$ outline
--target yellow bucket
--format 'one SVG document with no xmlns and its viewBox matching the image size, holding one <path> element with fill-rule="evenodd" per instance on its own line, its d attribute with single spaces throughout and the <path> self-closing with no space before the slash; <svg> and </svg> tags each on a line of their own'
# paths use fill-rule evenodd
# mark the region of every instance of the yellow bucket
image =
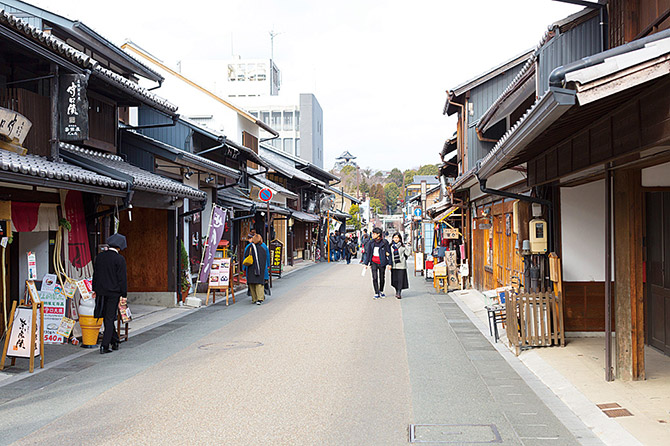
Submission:
<svg viewBox="0 0 670 446">
<path fill-rule="evenodd" d="M 98 336 L 103 320 L 102 318 L 95 318 L 91 316 L 80 315 L 79 320 L 80 325 L 82 330 L 82 347 L 86 347 L 88 348 L 95 347 L 97 344 Z"/>
</svg>

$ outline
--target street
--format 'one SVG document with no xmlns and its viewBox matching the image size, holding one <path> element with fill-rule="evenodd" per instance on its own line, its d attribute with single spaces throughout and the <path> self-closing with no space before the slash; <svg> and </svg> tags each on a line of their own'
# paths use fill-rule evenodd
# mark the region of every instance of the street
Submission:
<svg viewBox="0 0 670 446">
<path fill-rule="evenodd" d="M 373 300 L 369 275 L 361 277 L 361 267 L 356 260 L 350 264 L 317 264 L 274 282 L 273 294 L 260 308 L 241 292 L 235 305 L 216 304 L 131 338 L 115 353 L 102 356 L 95 351 L 24 379 L 9 387 L 0 387 L 0 444 L 101 444 L 360 445 L 443 444 L 567 445 L 600 444 L 592 439 L 578 440 L 482 335 L 447 294 L 437 295 L 423 277 L 410 275 L 410 287 L 398 301 L 387 282 L 387 299 Z"/>
</svg>

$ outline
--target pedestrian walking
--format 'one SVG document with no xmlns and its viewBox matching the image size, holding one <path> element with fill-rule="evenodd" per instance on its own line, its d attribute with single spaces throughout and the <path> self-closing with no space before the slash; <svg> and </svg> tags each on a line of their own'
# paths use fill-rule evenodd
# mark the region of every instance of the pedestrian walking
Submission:
<svg viewBox="0 0 670 446">
<path fill-rule="evenodd" d="M 365 250 L 365 246 L 369 240 L 370 238 L 368 234 L 367 229 L 363 229 L 363 232 L 361 236 L 361 245 L 360 243 L 361 251 L 361 256 L 360 263 L 364 263 Z"/>
<path fill-rule="evenodd" d="M 350 264 L 351 260 L 352 257 L 355 256 L 356 250 L 356 245 L 353 241 L 350 235 L 347 235 L 346 240 L 345 246 L 343 250 L 347 264 Z"/>
<path fill-rule="evenodd" d="M 330 261 L 339 261 L 340 253 L 340 248 L 338 247 L 339 243 L 339 231 L 335 231 L 332 235 L 331 233 L 329 240 L 330 244 L 329 248 L 330 252 Z"/>
<path fill-rule="evenodd" d="M 346 252 L 347 238 L 343 231 L 341 232 L 338 239 L 338 247 L 340 254 L 340 259 L 343 261 L 347 260 L 346 259 Z"/>
<path fill-rule="evenodd" d="M 372 239 L 368 241 L 365 247 L 365 254 L 363 255 L 365 267 L 371 269 L 374 292 L 373 298 L 377 299 L 385 297 L 384 289 L 385 281 L 385 271 L 387 266 L 390 268 L 391 255 L 389 242 L 382 237 L 382 230 L 379 228 L 374 228 L 372 232 Z"/>
<path fill-rule="evenodd" d="M 270 258 L 269 251 L 262 238 L 258 233 L 252 237 L 251 243 L 245 253 L 248 253 L 243 262 L 243 266 L 252 298 L 252 302 L 260 306 L 265 298 L 264 289 L 266 280 L 269 280 L 269 274 Z"/>
<path fill-rule="evenodd" d="M 118 311 L 119 303 L 126 305 L 127 301 L 127 272 L 125 259 L 119 252 L 127 247 L 126 238 L 122 235 L 117 233 L 110 236 L 107 240 L 108 249 L 102 252 L 96 256 L 92 281 L 93 294 L 96 301 L 94 316 L 98 318 L 103 318 L 104 328 L 103 338 L 100 347 L 100 354 L 106 354 L 118 349 L 120 340 L 114 324 Z"/>
<path fill-rule="evenodd" d="M 408 289 L 409 287 L 407 272 L 407 260 L 411 254 L 409 248 L 404 245 L 401 234 L 397 232 L 392 236 L 391 251 L 391 283 L 396 292 L 395 296 L 397 299 L 401 299 L 401 293 L 403 289 Z"/>
</svg>

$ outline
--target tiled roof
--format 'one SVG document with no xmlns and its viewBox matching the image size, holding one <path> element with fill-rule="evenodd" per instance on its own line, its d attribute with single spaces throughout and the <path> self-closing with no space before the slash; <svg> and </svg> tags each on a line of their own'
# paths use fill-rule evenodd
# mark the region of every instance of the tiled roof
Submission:
<svg viewBox="0 0 670 446">
<path fill-rule="evenodd" d="M 170 114 L 175 114 L 177 107 L 166 100 L 154 94 L 130 80 L 99 65 L 97 61 L 52 35 L 35 27 L 7 12 L 3 8 L 0 12 L 0 24 L 5 25 L 30 39 L 45 48 L 85 69 L 90 69 L 96 75 L 112 85 L 122 89 L 138 99 Z"/>
<path fill-rule="evenodd" d="M 178 196 L 184 198 L 191 198 L 199 200 L 206 200 L 206 193 L 176 181 L 155 174 L 144 170 L 125 162 L 121 157 L 117 155 L 99 152 L 64 143 L 60 143 L 60 149 L 73 153 L 91 161 L 116 170 L 133 178 L 133 189 L 151 192 Z"/>
<path fill-rule="evenodd" d="M 91 68 L 96 62 L 90 57 L 74 48 L 57 38 L 35 27 L 7 12 L 4 9 L 0 11 L 0 24 L 4 24 L 59 55 L 84 68 Z"/>
<path fill-rule="evenodd" d="M 126 189 L 126 182 L 116 180 L 100 174 L 60 161 L 50 161 L 43 157 L 28 154 L 23 156 L 6 150 L 0 150 L 0 170 L 38 177 L 85 184 L 117 189 Z"/>
<path fill-rule="evenodd" d="M 152 93 L 138 84 L 96 63 L 94 67 L 93 72 L 109 82 L 125 90 L 137 98 L 158 108 L 171 114 L 175 113 L 178 107 L 166 100 Z"/>
</svg>

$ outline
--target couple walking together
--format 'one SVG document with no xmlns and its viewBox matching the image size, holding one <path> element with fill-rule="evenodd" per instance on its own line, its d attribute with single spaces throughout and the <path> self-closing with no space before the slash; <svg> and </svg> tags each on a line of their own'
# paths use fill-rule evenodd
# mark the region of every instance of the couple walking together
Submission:
<svg viewBox="0 0 670 446">
<path fill-rule="evenodd" d="M 391 283 L 396 291 L 395 297 L 401 300 L 401 293 L 403 289 L 409 288 L 407 273 L 407 266 L 406 262 L 409 257 L 410 253 L 409 249 L 403 244 L 401 235 L 397 232 L 393 235 L 391 244 L 383 238 L 381 228 L 374 228 L 372 232 L 372 238 L 365 243 L 363 262 L 367 268 L 371 269 L 374 292 L 373 298 L 377 299 L 385 297 L 384 289 L 385 283 L 385 272 L 387 267 L 391 269 Z"/>
</svg>

